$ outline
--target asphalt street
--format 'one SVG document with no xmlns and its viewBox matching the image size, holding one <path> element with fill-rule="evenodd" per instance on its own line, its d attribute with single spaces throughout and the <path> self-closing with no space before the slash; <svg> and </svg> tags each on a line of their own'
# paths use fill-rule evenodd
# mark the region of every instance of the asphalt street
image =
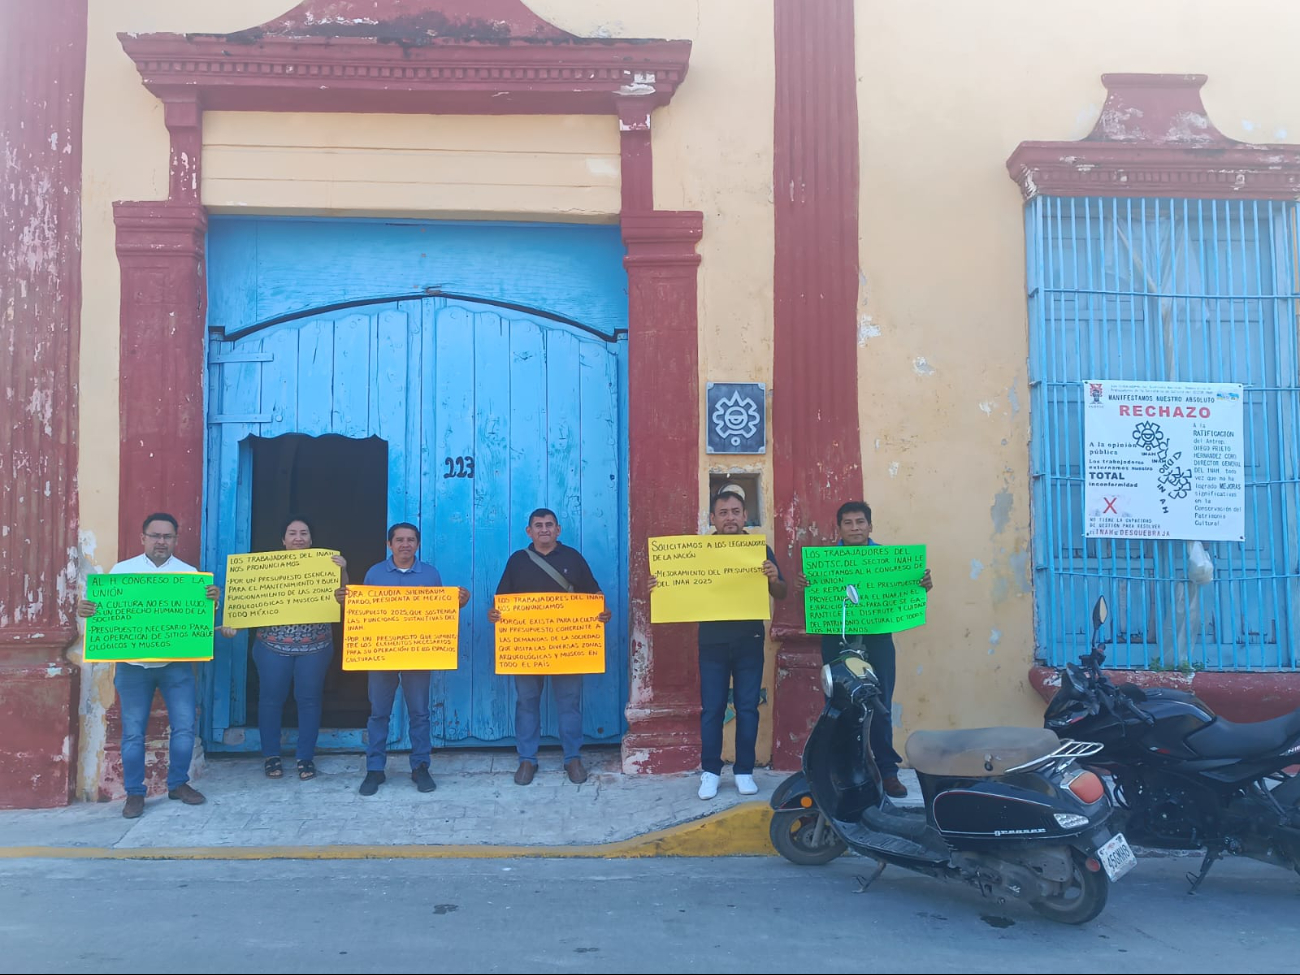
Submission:
<svg viewBox="0 0 1300 975">
<path fill-rule="evenodd" d="M 1184 875 L 1195 863 L 1186 859 L 1145 859 L 1112 889 L 1109 907 L 1096 922 L 1076 929 L 1045 921 L 1022 905 L 985 899 L 975 890 L 890 869 L 864 894 L 856 878 L 870 864 L 845 857 L 825 867 L 797 867 L 776 858 L 616 860 L 122 861 L 33 859 L 0 861 L 0 972 L 284 972 L 1001 972 L 1295 972 L 1299 964 L 1300 878 L 1279 869 L 1241 861 L 1218 865 L 1200 894 L 1188 897 Z"/>
</svg>

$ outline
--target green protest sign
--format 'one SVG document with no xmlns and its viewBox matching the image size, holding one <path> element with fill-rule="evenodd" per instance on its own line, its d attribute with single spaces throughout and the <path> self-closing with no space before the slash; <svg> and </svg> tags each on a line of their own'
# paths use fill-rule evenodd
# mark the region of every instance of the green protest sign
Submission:
<svg viewBox="0 0 1300 975">
<path fill-rule="evenodd" d="M 86 599 L 97 606 L 95 614 L 86 620 L 85 660 L 98 662 L 121 661 L 159 662 L 181 660 L 210 660 L 213 656 L 215 603 L 206 596 L 206 588 L 214 582 L 211 573 L 119 573 L 87 576 Z"/>
<path fill-rule="evenodd" d="M 803 571 L 809 582 L 805 595 L 806 633 L 839 635 L 846 585 L 857 587 L 860 599 L 858 605 L 847 605 L 847 635 L 893 633 L 925 624 L 927 592 L 918 585 L 925 571 L 926 550 L 924 545 L 846 545 L 802 548 Z"/>
</svg>

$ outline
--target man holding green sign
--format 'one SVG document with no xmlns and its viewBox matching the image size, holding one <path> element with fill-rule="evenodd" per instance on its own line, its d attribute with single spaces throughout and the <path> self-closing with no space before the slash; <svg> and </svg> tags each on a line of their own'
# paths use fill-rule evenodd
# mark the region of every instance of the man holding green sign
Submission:
<svg viewBox="0 0 1300 975">
<path fill-rule="evenodd" d="M 196 731 L 196 685 L 192 660 L 211 658 L 215 605 L 221 594 L 210 578 L 174 556 L 179 524 L 172 515 L 160 511 L 145 518 L 142 528 L 143 554 L 114 564 L 108 575 L 125 577 L 117 587 L 105 576 L 91 576 L 86 595 L 101 595 L 99 600 L 80 599 L 77 613 L 87 620 L 86 659 L 117 660 L 114 681 L 121 704 L 123 777 L 127 796 L 123 817 L 136 819 L 145 811 L 145 736 L 155 691 L 161 692 L 168 712 L 170 735 L 167 781 L 168 797 L 190 805 L 202 804 L 206 798 L 188 783 Z M 144 605 L 139 599 L 140 581 L 129 577 L 144 575 L 158 576 Z M 133 627 L 138 631 L 134 649 L 123 642 Z M 196 585 L 209 606 L 194 605 Z M 110 609 L 102 620 L 94 621 L 101 604 Z"/>
<path fill-rule="evenodd" d="M 872 749 L 888 796 L 902 799 L 908 792 L 897 776 L 901 759 L 892 745 L 892 699 L 896 677 L 896 653 L 891 633 L 925 623 L 926 596 L 932 588 L 931 571 L 924 567 L 924 546 L 889 546 L 888 558 L 875 558 L 875 553 L 843 551 L 842 547 L 873 546 L 885 549 L 872 539 L 871 508 L 862 501 L 850 501 L 837 510 L 838 541 L 836 548 L 804 548 L 803 556 L 804 571 L 797 576 L 797 585 L 804 591 L 808 633 L 822 633 L 822 657 L 827 664 L 841 654 L 841 615 L 846 584 L 854 583 L 863 597 L 861 607 L 852 607 L 855 616 L 847 622 L 849 645 L 863 650 L 880 683 L 883 705 L 873 716 L 870 732 Z"/>
</svg>

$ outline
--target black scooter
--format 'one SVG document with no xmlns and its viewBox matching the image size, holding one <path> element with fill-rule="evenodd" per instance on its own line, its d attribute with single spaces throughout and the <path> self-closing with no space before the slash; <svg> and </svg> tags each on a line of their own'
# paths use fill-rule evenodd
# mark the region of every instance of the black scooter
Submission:
<svg viewBox="0 0 1300 975">
<path fill-rule="evenodd" d="M 1284 771 L 1300 762 L 1300 710 L 1266 721 L 1238 724 L 1217 716 L 1211 708 L 1190 692 L 1167 688 L 1143 688 L 1126 682 L 1115 686 L 1101 669 L 1105 659 L 1101 630 L 1108 617 L 1106 601 L 1100 598 L 1093 608 L 1093 650 L 1061 671 L 1061 685 L 1045 713 L 1045 726 L 1063 738 L 1083 735 L 1103 746 L 1087 763 L 1107 774 L 1126 832 L 1144 846 L 1206 851 L 1200 870 L 1191 880 L 1194 893 L 1217 860 L 1226 855 L 1239 855 L 1300 871 L 1300 776 Z"/>
<path fill-rule="evenodd" d="M 865 890 L 890 863 L 933 877 L 966 881 L 988 895 L 1025 901 L 1041 915 L 1061 923 L 1082 924 L 1095 918 L 1105 907 L 1110 882 L 1119 879 L 1137 863 L 1124 837 L 1106 828 L 1112 809 L 1102 781 L 1075 761 L 1099 751 L 1100 745 L 1060 740 L 1044 729 L 1000 728 L 914 733 L 906 743 L 906 755 L 920 781 L 925 808 L 897 807 L 886 797 L 870 746 L 868 731 L 881 689 L 862 652 L 849 647 L 841 629 L 842 654 L 820 672 L 827 703 L 804 748 L 801 772 L 788 777 L 774 792 L 771 839 L 779 854 L 802 866 L 829 862 L 848 849 L 877 861 L 880 867 L 862 884 Z M 843 607 L 859 601 L 855 587 L 848 586 Z"/>
</svg>

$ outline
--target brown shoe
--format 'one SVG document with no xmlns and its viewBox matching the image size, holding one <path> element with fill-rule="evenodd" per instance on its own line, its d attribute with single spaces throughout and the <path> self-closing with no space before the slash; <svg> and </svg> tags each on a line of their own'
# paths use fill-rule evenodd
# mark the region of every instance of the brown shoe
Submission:
<svg viewBox="0 0 1300 975">
<path fill-rule="evenodd" d="M 525 760 L 520 762 L 513 779 L 516 785 L 525 786 L 532 782 L 536 772 L 537 766 L 535 762 Z"/>
<path fill-rule="evenodd" d="M 565 763 L 565 767 L 569 780 L 575 784 L 581 784 L 587 780 L 588 774 L 580 758 L 574 758 Z"/>
<path fill-rule="evenodd" d="M 188 805 L 198 805 L 206 802 L 205 796 L 187 784 L 183 784 L 174 789 L 170 790 L 168 794 L 169 799 L 175 800 L 179 800 Z"/>
<path fill-rule="evenodd" d="M 908 796 L 908 789 L 901 782 L 897 775 L 883 778 L 883 787 L 886 794 L 892 798 L 904 798 Z"/>
<path fill-rule="evenodd" d="M 138 818 L 144 813 L 145 797 L 138 795 L 128 795 L 122 813 L 123 817 L 130 819 Z"/>
</svg>

